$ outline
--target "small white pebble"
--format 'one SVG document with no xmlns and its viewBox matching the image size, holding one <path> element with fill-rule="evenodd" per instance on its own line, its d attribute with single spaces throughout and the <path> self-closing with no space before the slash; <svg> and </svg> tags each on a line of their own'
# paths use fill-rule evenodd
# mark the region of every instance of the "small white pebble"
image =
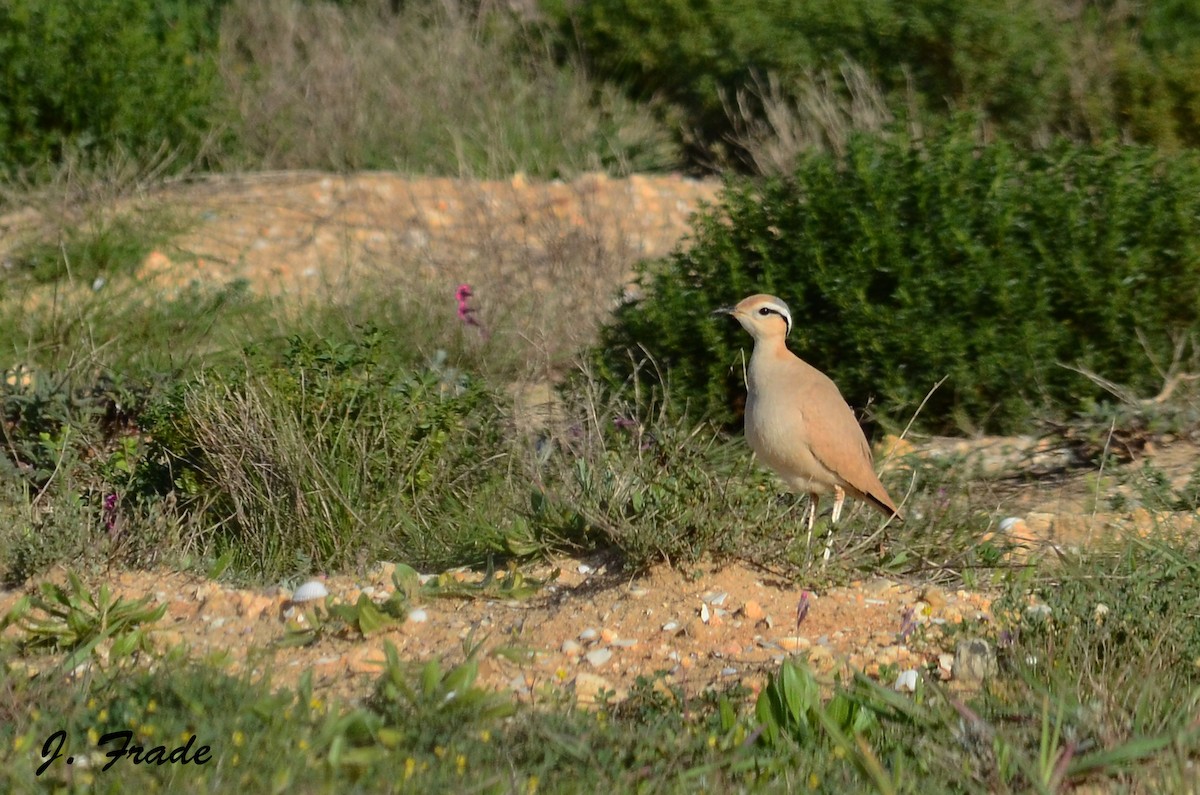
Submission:
<svg viewBox="0 0 1200 795">
<path fill-rule="evenodd" d="M 702 621 L 706 624 L 710 622 L 711 614 L 709 608 L 707 604 L 702 603 L 700 611 L 700 616 Z"/>
<path fill-rule="evenodd" d="M 577 569 L 578 573 L 585 575 L 591 574 L 594 570 L 591 566 L 585 563 L 580 563 Z"/>
<path fill-rule="evenodd" d="M 721 674 L 723 676 L 733 676 L 738 674 L 738 668 L 730 666 L 722 669 Z"/>
<path fill-rule="evenodd" d="M 579 639 L 586 642 L 593 641 L 599 637 L 599 632 L 594 628 L 587 628 L 579 633 Z"/>
<path fill-rule="evenodd" d="M 561 651 L 566 654 L 572 656 L 577 656 L 582 653 L 582 645 L 576 641 L 571 639 L 563 640 Z"/>
<path fill-rule="evenodd" d="M 422 608 L 412 609 L 408 614 L 407 621 L 414 623 L 425 623 L 428 619 L 428 614 L 426 610 Z"/>
<path fill-rule="evenodd" d="M 673 632 L 677 631 L 680 627 L 680 623 L 677 621 L 669 621 L 662 625 L 662 631 L 667 632 Z"/>
<path fill-rule="evenodd" d="M 908 669 L 899 674 L 894 685 L 894 689 L 901 692 L 915 692 L 918 681 L 918 671 L 915 669 Z"/>
<path fill-rule="evenodd" d="M 999 528 L 1001 531 L 1006 533 L 1012 529 L 1015 524 L 1024 521 L 1018 517 L 1008 517 L 999 522 Z"/>
<path fill-rule="evenodd" d="M 291 601 L 295 603 L 301 603 L 324 598 L 328 595 L 328 591 L 325 585 L 319 580 L 309 580 L 298 587 L 293 594 Z"/>
<path fill-rule="evenodd" d="M 584 657 L 592 667 L 599 667 L 605 664 L 611 659 L 613 652 L 606 648 L 598 648 L 590 651 Z"/>
<path fill-rule="evenodd" d="M 708 592 L 702 596 L 702 602 L 715 606 L 722 606 L 729 595 L 725 592 Z"/>
</svg>

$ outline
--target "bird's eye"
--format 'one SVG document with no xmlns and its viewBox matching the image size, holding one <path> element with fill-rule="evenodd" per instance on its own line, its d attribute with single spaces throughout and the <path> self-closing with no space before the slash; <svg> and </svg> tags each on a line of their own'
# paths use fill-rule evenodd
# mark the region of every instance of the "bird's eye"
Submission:
<svg viewBox="0 0 1200 795">
<path fill-rule="evenodd" d="M 760 315 L 765 316 L 771 314 L 772 310 L 766 307 L 762 307 L 764 308 L 760 308 L 759 313 Z"/>
</svg>

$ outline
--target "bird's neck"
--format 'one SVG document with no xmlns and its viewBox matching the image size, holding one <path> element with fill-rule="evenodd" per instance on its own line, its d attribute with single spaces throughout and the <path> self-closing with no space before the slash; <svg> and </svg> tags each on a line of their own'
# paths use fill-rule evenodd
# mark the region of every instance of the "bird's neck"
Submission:
<svg viewBox="0 0 1200 795">
<path fill-rule="evenodd" d="M 768 376 L 767 373 L 774 368 L 796 357 L 787 348 L 783 337 L 770 337 L 756 340 L 750 361 L 748 371 L 749 387 L 753 390 L 757 390 Z"/>
</svg>

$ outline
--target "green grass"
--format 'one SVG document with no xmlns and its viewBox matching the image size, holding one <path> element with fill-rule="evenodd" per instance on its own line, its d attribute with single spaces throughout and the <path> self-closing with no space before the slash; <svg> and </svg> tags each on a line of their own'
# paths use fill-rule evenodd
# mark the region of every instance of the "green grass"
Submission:
<svg viewBox="0 0 1200 795">
<path fill-rule="evenodd" d="M 509 599 L 540 585 L 521 575 L 523 562 L 569 552 L 615 551 L 631 575 L 650 567 L 738 559 L 816 590 L 874 574 L 995 592 L 995 621 L 947 628 L 956 638 L 987 637 L 998 649 L 998 674 L 977 690 L 945 689 L 932 668 L 912 696 L 864 678 L 814 680 L 801 663 L 784 663 L 757 701 L 741 690 L 693 694 L 648 678 L 625 698 L 585 710 L 556 693 L 538 693 L 538 707 L 521 706 L 476 686 L 476 656 L 456 666 L 408 663 L 393 653 L 375 688 L 354 703 L 324 703 L 307 681 L 293 687 L 226 673 L 143 642 L 153 605 L 125 603 L 79 583 L 42 590 L 25 613 L 10 614 L 0 646 L 0 790 L 143 791 L 459 792 L 708 791 L 1057 792 L 1085 784 L 1124 792 L 1181 791 L 1196 787 L 1200 685 L 1196 541 L 1170 530 L 1017 566 L 993 532 L 1011 498 L 1011 484 L 989 479 L 962 461 L 899 457 L 885 463 L 883 478 L 910 518 L 887 528 L 862 506 L 851 506 L 834 536 L 834 558 L 823 568 L 824 521 L 810 549 L 800 531 L 801 505 L 751 462 L 745 446 L 665 400 L 653 405 L 604 390 L 586 374 L 567 385 L 546 420 L 523 416 L 510 391 L 548 371 L 546 349 L 511 344 L 525 332 L 517 299 L 501 295 L 486 340 L 455 318 L 453 302 L 403 283 L 320 307 L 298 307 L 257 297 L 242 285 L 193 286 L 165 299 L 122 278 L 123 256 L 99 292 L 66 273 L 41 285 L 31 272 L 9 282 L 1 301 L 0 576 L 14 586 L 56 564 L 83 571 L 159 564 L 263 584 L 311 571 L 357 571 L 385 558 L 432 570 L 459 564 L 506 570 L 469 597 Z M 1113 434 L 1191 433 L 1195 411 L 1101 407 L 1079 420 L 1074 438 L 1100 462 Z M 1097 505 L 1117 493 L 1150 509 L 1192 510 L 1197 503 L 1194 482 L 1174 483 L 1152 467 L 1118 469 L 1108 460 Z M 210 746 L 207 764 L 85 766 L 104 734 L 127 729 L 146 747 Z M 362 603 L 322 613 L 310 631 L 375 633 L 401 616 L 410 597 L 447 595 L 455 584 L 436 580 L 420 589 L 407 576 L 404 600 L 375 608 Z M 38 776 L 41 748 L 61 728 L 65 753 Z"/>
</svg>

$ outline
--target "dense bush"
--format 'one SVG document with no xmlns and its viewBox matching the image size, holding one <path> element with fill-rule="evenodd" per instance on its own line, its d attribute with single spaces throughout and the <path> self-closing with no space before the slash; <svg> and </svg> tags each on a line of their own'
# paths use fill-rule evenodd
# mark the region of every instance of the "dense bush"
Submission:
<svg viewBox="0 0 1200 795">
<path fill-rule="evenodd" d="M 1194 31 L 1200 22 L 1200 7 L 1189 0 L 1147 4 L 1082 4 L 1053 0 L 987 0 L 966 4 L 937 0 L 887 1 L 726 2 L 601 0 L 575 4 L 555 4 L 565 36 L 579 47 L 596 75 L 620 82 L 637 97 L 666 99 L 690 142 L 708 158 L 739 137 L 739 114 L 764 115 L 760 85 L 769 75 L 790 99 L 804 105 L 807 86 L 851 62 L 863 66 L 887 98 L 893 116 L 934 128 L 958 110 L 979 113 L 985 131 L 1040 145 L 1060 131 L 1091 141 L 1117 134 L 1148 143 L 1195 143 L 1200 60 Z M 751 101 L 730 112 L 737 92 L 748 92 Z M 842 99 L 850 105 L 853 86 L 845 85 Z"/>
<path fill-rule="evenodd" d="M 798 354 L 830 373 L 853 405 L 875 403 L 890 417 L 904 420 L 943 375 L 949 380 L 931 397 L 920 424 L 940 431 L 974 424 L 998 431 L 1017 427 L 1042 405 L 1072 411 L 1097 395 L 1094 384 L 1058 364 L 1081 366 L 1138 390 L 1157 390 L 1177 336 L 1195 329 L 1200 303 L 1200 158 L 1191 155 L 1168 158 L 1140 148 L 1059 146 L 1041 155 L 1021 155 L 1011 145 L 974 146 L 965 136 L 951 136 L 921 145 L 858 138 L 843 159 L 815 155 L 805 160 L 792 179 L 729 186 L 722 206 L 697 217 L 693 245 L 662 262 L 645 264 L 640 275 L 644 299 L 624 306 L 602 333 L 596 361 L 610 380 L 621 383 L 640 365 L 644 379 L 668 372 L 672 394 L 728 422 L 743 388 L 739 351 L 750 347 L 750 340 L 736 324 L 712 319 L 711 310 L 757 291 L 776 293 L 790 304 L 796 322 L 789 344 Z"/>
<path fill-rule="evenodd" d="M 0 171 L 23 167 L 39 167 L 58 160 L 66 146 L 101 153 L 121 148 L 145 155 L 165 145 L 189 156 L 197 154 L 204 138 L 217 124 L 211 113 L 216 89 L 215 51 L 217 3 L 141 0 L 73 0 L 58 2 L 11 0 L 0 5 Z"/>
</svg>

